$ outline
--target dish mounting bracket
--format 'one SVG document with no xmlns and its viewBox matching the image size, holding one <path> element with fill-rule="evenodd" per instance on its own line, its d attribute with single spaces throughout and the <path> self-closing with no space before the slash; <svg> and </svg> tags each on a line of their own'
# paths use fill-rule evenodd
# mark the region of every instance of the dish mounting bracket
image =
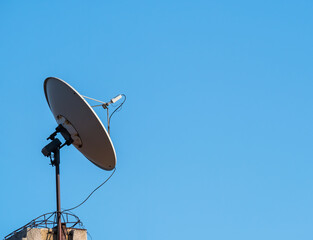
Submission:
<svg viewBox="0 0 313 240">
<path fill-rule="evenodd" d="M 73 143 L 73 139 L 72 139 L 70 134 L 60 123 L 56 129 L 47 139 L 47 140 L 51 140 L 51 142 L 45 146 L 42 150 L 43 155 L 50 158 L 53 153 L 53 160 L 51 159 L 51 165 L 55 167 L 56 185 L 56 200 L 57 212 L 56 210 L 57 218 L 57 239 L 60 240 L 65 240 L 65 237 L 62 230 L 61 215 L 62 215 L 61 208 L 60 187 L 60 150 L 63 146 L 67 145 L 71 145 Z M 65 140 L 65 141 L 62 145 L 61 141 L 57 138 L 56 138 L 57 133 L 61 133 Z"/>
</svg>

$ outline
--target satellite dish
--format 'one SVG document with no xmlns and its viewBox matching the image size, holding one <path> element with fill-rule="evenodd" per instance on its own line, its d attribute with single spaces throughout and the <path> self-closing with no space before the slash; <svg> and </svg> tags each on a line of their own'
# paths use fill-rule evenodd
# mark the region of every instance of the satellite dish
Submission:
<svg viewBox="0 0 313 240">
<path fill-rule="evenodd" d="M 73 141 L 72 144 L 88 159 L 97 166 L 105 170 L 111 170 L 115 168 L 116 162 L 116 156 L 113 144 L 105 128 L 95 112 L 83 97 L 72 87 L 67 83 L 60 79 L 54 77 L 50 77 L 44 80 L 44 90 L 47 102 L 58 124 L 63 126 L 67 131 Z"/>
<path fill-rule="evenodd" d="M 97 166 L 105 170 L 111 170 L 115 168 L 116 162 L 116 156 L 114 148 L 109 135 L 98 117 L 91 107 L 79 93 L 71 86 L 62 80 L 54 77 L 50 77 L 44 80 L 44 90 L 47 102 L 58 124 L 57 130 L 46 139 L 52 141 L 41 150 L 45 157 L 50 157 L 51 165 L 55 167 L 56 184 L 57 226 L 57 239 L 62 240 L 61 217 L 62 217 L 60 191 L 60 151 L 64 146 L 73 144 L 84 156 Z M 109 115 L 108 105 L 117 101 L 123 96 L 119 95 L 108 103 L 101 102 L 101 106 L 106 109 Z M 65 143 L 62 144 L 60 140 L 56 136 L 58 132 L 65 138 Z M 108 116 L 108 126 L 109 128 L 110 117 Z M 119 108 L 118 107 L 112 114 Z"/>
<path fill-rule="evenodd" d="M 84 98 L 88 98 L 101 103 L 101 105 L 97 105 L 92 107 L 102 106 L 107 112 L 108 129 L 109 131 L 110 119 L 115 112 L 121 108 L 126 99 L 125 95 L 121 94 L 113 98 L 107 103 L 81 95 L 72 87 L 62 80 L 54 77 L 50 77 L 44 80 L 44 91 L 46 99 L 51 110 L 58 125 L 55 130 L 46 140 L 51 140 L 42 150 L 43 156 L 50 157 L 51 165 L 55 167 L 56 189 L 56 205 L 57 211 L 52 213 L 46 218 L 47 214 L 42 215 L 43 221 L 37 222 L 38 218 L 33 220 L 28 224 L 18 230 L 20 230 L 27 226 L 40 226 L 44 222 L 45 226 L 57 223 L 57 240 L 64 240 L 66 232 L 66 223 L 73 223 L 68 220 L 68 215 L 72 215 L 79 220 L 72 226 L 75 226 L 80 220 L 74 215 L 65 212 L 78 207 L 84 203 L 91 195 L 95 191 L 107 181 L 108 181 L 115 171 L 116 161 L 116 154 L 111 140 L 108 133 L 99 118 Z M 84 156 L 101 169 L 108 170 L 114 170 L 109 178 L 92 192 L 82 203 L 73 208 L 61 211 L 60 182 L 60 150 L 66 145 L 73 144 Z M 109 116 L 109 105 L 116 102 L 123 97 L 124 95 L 124 100 Z M 62 135 L 65 141 L 63 144 L 56 136 L 59 132 Z M 53 216 L 55 217 L 53 221 L 47 220 Z M 65 220 L 63 214 L 67 215 Z M 9 237 L 13 234 L 10 234 L 6 237 Z M 62 224 L 62 217 L 64 222 Z"/>
</svg>

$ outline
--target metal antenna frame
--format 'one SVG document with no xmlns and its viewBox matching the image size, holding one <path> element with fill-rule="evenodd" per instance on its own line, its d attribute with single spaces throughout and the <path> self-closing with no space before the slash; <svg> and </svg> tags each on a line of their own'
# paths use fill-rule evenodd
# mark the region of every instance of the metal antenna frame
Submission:
<svg viewBox="0 0 313 240">
<path fill-rule="evenodd" d="M 94 105 L 90 107 L 96 108 L 94 107 L 100 107 L 100 106 L 107 110 L 107 124 L 108 134 L 110 137 L 110 123 L 109 114 L 109 110 L 108 106 L 112 103 L 112 99 L 110 102 L 105 102 L 89 97 L 82 95 L 82 97 L 98 102 L 103 104 Z"/>
<path fill-rule="evenodd" d="M 62 216 L 61 207 L 60 186 L 60 150 L 63 146 L 72 144 L 73 140 L 71 137 L 69 132 L 60 124 L 56 129 L 56 131 L 50 135 L 47 139 L 52 141 L 42 149 L 42 154 L 43 152 L 44 156 L 49 157 L 53 154 L 53 161 L 51 158 L 51 166 L 55 166 L 56 188 L 56 203 L 57 209 L 56 213 L 57 217 L 57 239 L 59 240 L 66 239 L 62 235 L 61 214 Z M 61 133 L 65 140 L 66 140 L 64 144 L 61 144 L 60 140 L 54 137 L 56 137 L 57 133 Z"/>
<path fill-rule="evenodd" d="M 30 222 L 23 226 L 17 229 L 6 236 L 5 235 L 4 240 L 8 240 L 9 239 L 16 234 L 24 230 L 29 231 L 34 228 L 49 228 L 54 229 L 57 224 L 57 212 L 50 212 L 41 215 L 38 217 L 30 221 Z M 82 222 L 76 215 L 72 213 L 62 212 L 61 216 L 63 220 L 63 225 L 67 224 L 70 226 L 66 228 L 69 229 L 73 228 L 78 225 L 81 229 L 85 229 Z"/>
<path fill-rule="evenodd" d="M 108 108 L 110 104 L 114 103 L 124 96 L 126 98 L 124 94 L 121 94 L 117 96 L 116 97 L 111 99 L 109 102 L 105 102 L 89 97 L 82 95 L 83 98 L 89 99 L 103 104 L 101 104 L 90 106 L 94 108 L 95 107 L 100 107 L 100 106 L 104 107 L 102 108 L 107 110 L 107 124 L 108 134 L 110 137 L 110 121 L 109 108 Z"/>
</svg>

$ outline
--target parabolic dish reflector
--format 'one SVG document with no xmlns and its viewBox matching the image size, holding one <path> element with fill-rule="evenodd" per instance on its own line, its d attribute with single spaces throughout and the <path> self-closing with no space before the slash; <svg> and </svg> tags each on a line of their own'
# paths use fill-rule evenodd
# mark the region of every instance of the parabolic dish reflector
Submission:
<svg viewBox="0 0 313 240">
<path fill-rule="evenodd" d="M 61 79 L 50 77 L 44 81 L 44 91 L 49 106 L 58 124 L 62 124 L 68 131 L 74 141 L 73 144 L 83 155 L 93 163 L 102 169 L 107 170 L 111 170 L 115 168 L 116 162 L 116 156 L 114 147 L 108 134 L 102 123 L 94 111 L 82 96 L 72 87 Z"/>
</svg>

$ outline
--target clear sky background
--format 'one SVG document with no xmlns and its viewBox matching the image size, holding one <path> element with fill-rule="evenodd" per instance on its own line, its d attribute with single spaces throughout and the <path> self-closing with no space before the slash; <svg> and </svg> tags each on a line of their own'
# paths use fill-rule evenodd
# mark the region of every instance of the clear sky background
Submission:
<svg viewBox="0 0 313 240">
<path fill-rule="evenodd" d="M 134 1 L 0 1 L 0 52 L 1 126 L 0 130 L 1 162 L 0 234 L 1 238 L 43 213 L 55 210 L 55 186 L 54 169 L 40 152 L 56 124 L 44 97 L 43 82 L 46 77 L 55 76 L 65 80 L 82 94 L 106 101 L 120 93 L 127 94 L 127 101 L 122 110 L 113 117 L 111 134 L 117 154 L 117 171 L 113 178 L 99 190 L 81 207 L 74 211 L 81 219 L 93 239 L 168 240 L 212 239 L 216 240 L 313 239 L 313 23 L 313 4 L 312 0 L 282 1 Z M 72 146 L 62 149 L 61 169 L 62 207 L 69 208 L 79 203 L 111 173 L 95 167 Z M 105 112 L 100 109 L 98 115 L 105 122 Z"/>
</svg>

